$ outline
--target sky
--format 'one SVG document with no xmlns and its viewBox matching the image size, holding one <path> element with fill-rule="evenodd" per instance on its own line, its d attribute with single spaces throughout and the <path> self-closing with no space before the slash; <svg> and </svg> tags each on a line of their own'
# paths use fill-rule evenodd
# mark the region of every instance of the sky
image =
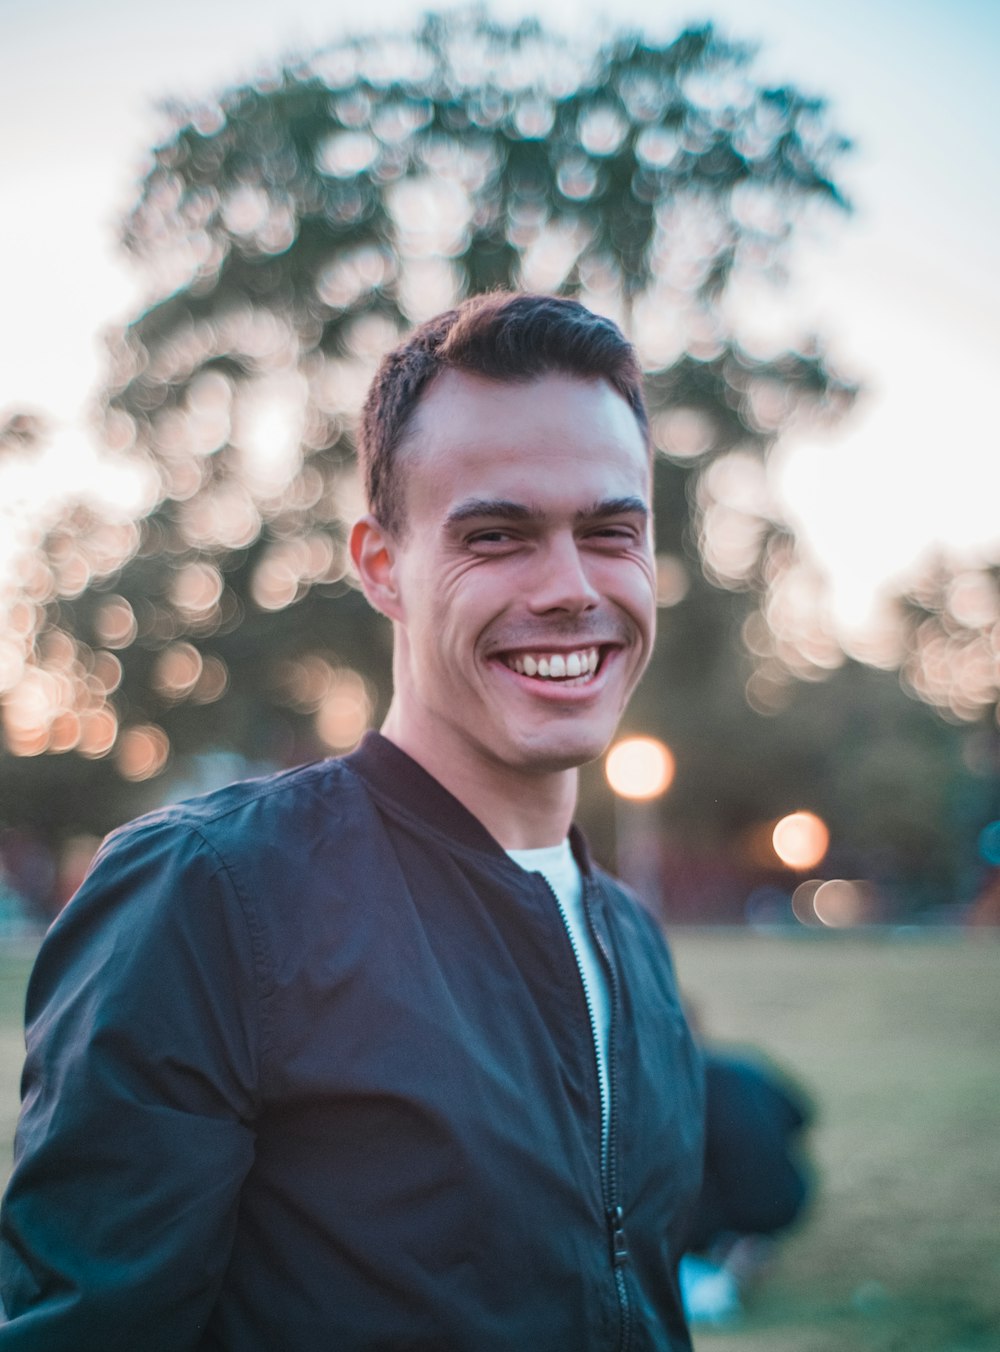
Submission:
<svg viewBox="0 0 1000 1352">
<path fill-rule="evenodd" d="M 998 354 L 1000 203 L 996 129 L 1000 124 L 1000 4 L 988 0 L 756 0 L 720 0 L 704 7 L 670 0 L 618 0 L 614 20 L 666 39 L 687 23 L 712 19 L 728 36 L 760 43 L 757 78 L 786 81 L 830 99 L 838 127 L 857 143 L 840 176 L 855 209 L 797 244 L 791 259 L 792 279 L 784 295 L 749 304 L 747 324 L 787 323 L 794 332 L 820 332 L 840 366 L 866 390 L 855 411 L 833 431 L 789 437 L 776 459 L 783 506 L 827 580 L 834 617 L 845 635 L 871 626 L 880 594 L 902 583 L 934 547 L 975 561 L 1000 556 L 1000 456 L 991 400 Z M 117 224 L 132 201 L 148 150 L 164 127 L 157 100 L 204 95 L 247 77 L 282 53 L 311 50 L 346 31 L 330 0 L 171 0 L 170 4 L 136 5 L 133 0 L 0 0 L 0 421 L 14 409 L 36 410 L 54 426 L 53 447 L 31 466 L 0 462 L 0 531 L 7 540 L 53 491 L 123 492 L 97 458 L 86 420 L 102 378 L 101 331 L 137 313 L 143 286 L 117 244 Z M 529 6 L 506 0 L 491 7 L 503 19 L 533 13 L 556 28 L 566 26 L 555 0 Z M 411 0 L 383 0 L 372 23 L 406 27 L 425 9 Z M 608 30 L 598 5 L 576 5 L 573 24 Z"/>
</svg>

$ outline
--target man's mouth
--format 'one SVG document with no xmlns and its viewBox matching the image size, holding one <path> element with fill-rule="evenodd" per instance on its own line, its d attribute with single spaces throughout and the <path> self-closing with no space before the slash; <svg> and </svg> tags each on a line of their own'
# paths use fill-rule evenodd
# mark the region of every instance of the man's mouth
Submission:
<svg viewBox="0 0 1000 1352">
<path fill-rule="evenodd" d="M 582 683 L 591 679 L 597 670 L 600 659 L 598 647 L 589 647 L 565 652 L 552 652 L 540 650 L 526 650 L 502 654 L 502 661 L 511 669 L 521 675 L 541 680 L 562 682 L 577 681 Z"/>
</svg>

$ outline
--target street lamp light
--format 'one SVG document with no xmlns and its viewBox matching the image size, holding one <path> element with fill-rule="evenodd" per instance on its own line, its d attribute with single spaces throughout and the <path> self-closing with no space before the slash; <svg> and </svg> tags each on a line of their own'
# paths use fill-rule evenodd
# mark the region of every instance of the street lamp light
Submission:
<svg viewBox="0 0 1000 1352">
<path fill-rule="evenodd" d="M 658 913 L 661 902 L 658 826 L 653 804 L 671 785 L 675 772 L 675 761 L 670 749 L 657 739 L 646 736 L 625 737 L 610 748 L 605 761 L 605 776 L 615 796 L 616 871 L 638 894 L 654 913 Z"/>
<path fill-rule="evenodd" d="M 798 811 L 781 818 L 775 825 L 772 836 L 772 844 L 776 855 L 789 868 L 798 871 L 814 868 L 826 855 L 829 845 L 829 831 L 825 823 L 816 814 L 806 811 Z"/>
<path fill-rule="evenodd" d="M 675 771 L 675 762 L 669 748 L 655 738 L 643 736 L 623 738 L 612 747 L 606 758 L 605 773 L 611 787 L 618 796 L 633 800 L 646 800 L 660 796 L 671 784 Z"/>
</svg>

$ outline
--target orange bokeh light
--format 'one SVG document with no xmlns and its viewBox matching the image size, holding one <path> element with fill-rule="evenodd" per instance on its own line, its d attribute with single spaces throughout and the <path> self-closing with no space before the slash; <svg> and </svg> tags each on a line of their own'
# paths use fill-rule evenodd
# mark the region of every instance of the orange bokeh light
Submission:
<svg viewBox="0 0 1000 1352">
<path fill-rule="evenodd" d="M 829 831 L 822 819 L 809 811 L 798 811 L 784 817 L 776 824 L 772 836 L 772 845 L 777 856 L 787 867 L 797 870 L 806 870 L 815 867 L 824 857 L 829 846 Z"/>
<path fill-rule="evenodd" d="M 373 708 L 367 685 L 358 672 L 344 668 L 332 672 L 328 688 L 319 705 L 315 717 L 316 731 L 323 742 L 333 750 L 346 750 L 357 744 L 370 724 Z"/>
<path fill-rule="evenodd" d="M 124 731 L 119 739 L 116 754 L 119 771 L 124 778 L 134 782 L 138 782 L 155 777 L 163 770 L 169 757 L 170 745 L 165 732 L 158 725 L 149 724 L 133 726 Z"/>
<path fill-rule="evenodd" d="M 663 743 L 651 737 L 637 736 L 623 739 L 614 745 L 608 753 L 605 764 L 606 777 L 613 791 L 620 796 L 635 800 L 651 799 L 665 792 L 674 778 L 675 764 L 673 755 Z"/>
</svg>

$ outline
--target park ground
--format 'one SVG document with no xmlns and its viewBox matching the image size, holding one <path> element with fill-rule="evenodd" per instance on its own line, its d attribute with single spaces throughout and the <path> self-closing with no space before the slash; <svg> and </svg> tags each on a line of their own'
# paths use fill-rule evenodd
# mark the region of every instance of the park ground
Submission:
<svg viewBox="0 0 1000 1352">
<path fill-rule="evenodd" d="M 698 1007 L 706 1033 L 764 1050 L 809 1090 L 818 1110 L 811 1148 L 819 1171 L 819 1194 L 813 1213 L 784 1249 L 741 1323 L 729 1329 L 695 1331 L 696 1352 L 999 1352 L 1000 1343 L 1000 944 L 991 933 L 948 934 L 914 931 L 901 934 L 801 933 L 791 938 L 727 931 L 676 933 L 672 941 L 681 986 Z"/>
<path fill-rule="evenodd" d="M 811 1216 L 787 1243 L 738 1324 L 695 1331 L 696 1352 L 1000 1352 L 1000 941 L 993 933 L 857 933 L 777 935 L 723 930 L 675 932 L 671 937 L 680 982 L 714 1039 L 761 1049 L 809 1091 L 819 1114 L 811 1145 L 819 1173 L 819 1194 Z M 21 1011 L 30 953 L 0 950 L 0 1173 L 9 1166 L 22 1054 Z"/>
</svg>

